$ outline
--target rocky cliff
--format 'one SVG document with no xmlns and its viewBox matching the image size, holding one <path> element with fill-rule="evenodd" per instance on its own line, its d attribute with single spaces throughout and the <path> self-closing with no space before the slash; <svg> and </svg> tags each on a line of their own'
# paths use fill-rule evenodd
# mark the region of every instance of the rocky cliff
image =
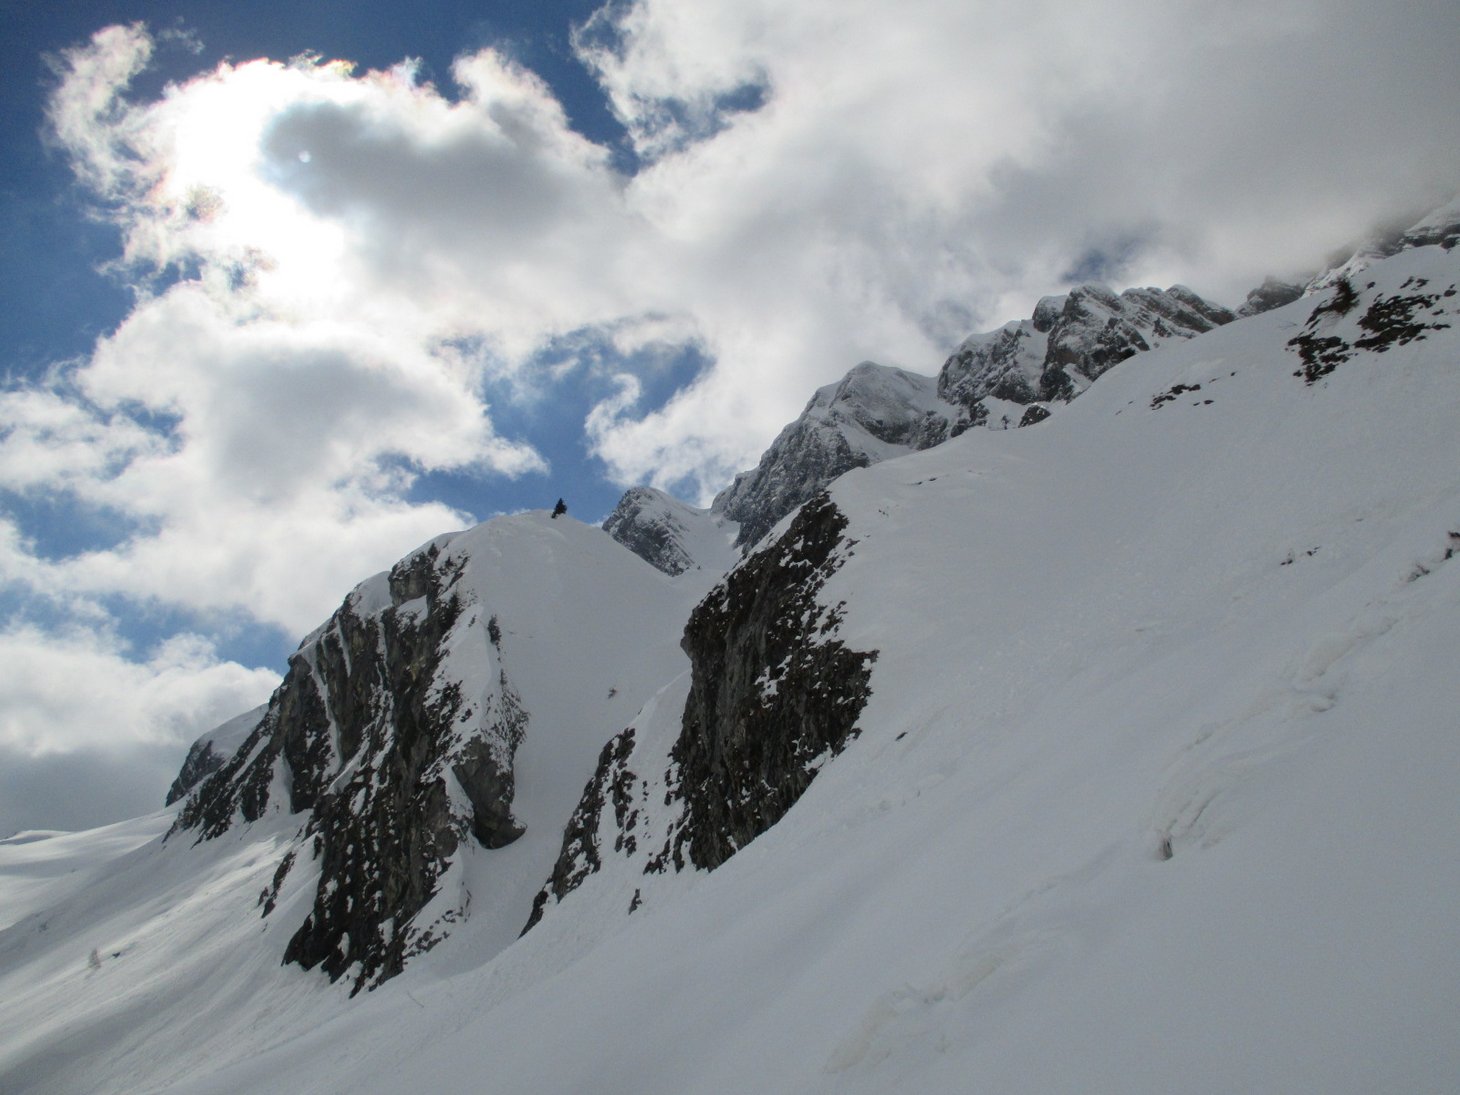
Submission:
<svg viewBox="0 0 1460 1095">
<path fill-rule="evenodd" d="M 850 649 L 839 637 L 843 606 L 825 602 L 822 589 L 856 545 L 845 537 L 846 519 L 823 492 L 804 504 L 782 534 L 743 561 L 694 609 L 684 630 L 683 646 L 692 663 L 687 693 L 670 747 L 653 732 L 655 710 L 648 711 L 638 726 L 630 726 L 607 744 L 568 824 L 553 872 L 537 899 L 526 928 L 602 868 L 610 855 L 629 859 L 642 875 L 696 868 L 714 869 L 777 822 L 796 803 L 822 767 L 854 738 L 877 652 Z M 636 890 L 629 911 L 641 900 Z"/>
<path fill-rule="evenodd" d="M 178 815 L 170 839 L 212 840 L 246 825 L 273 825 L 280 831 L 277 873 L 258 901 L 264 916 L 298 916 L 282 958 L 361 988 L 377 985 L 472 916 L 498 922 L 477 927 L 477 939 L 504 942 L 513 938 L 559 851 L 561 829 L 602 744 L 684 660 L 673 642 L 690 604 L 689 595 L 624 550 L 600 530 L 537 512 L 499 519 L 463 533 L 440 537 L 356 589 L 327 623 L 301 643 L 279 688 L 238 747 L 189 794 Z M 518 783 L 517 767 L 525 754 L 537 776 L 525 795 Z M 467 884 L 466 860 L 486 855 L 487 867 L 474 870 L 476 893 Z M 286 893 L 313 892 L 306 905 L 284 900 Z M 502 860 L 491 854 L 511 843 L 514 854 Z"/>
<path fill-rule="evenodd" d="M 1186 339 L 1231 321 L 1235 314 L 1178 285 L 1168 289 L 1136 288 L 1117 294 L 1101 285 L 1084 285 L 1064 295 L 1041 299 L 1030 319 L 1011 322 L 998 330 L 968 337 L 942 367 L 937 380 L 938 394 L 958 408 L 949 432 L 956 435 L 973 426 L 1022 424 L 1025 406 L 1067 402 L 1079 395 L 1097 378 L 1120 361 L 1170 341 Z"/>
<path fill-rule="evenodd" d="M 320 965 L 333 981 L 349 972 L 356 990 L 398 973 L 409 956 L 434 944 L 441 926 L 416 922 L 461 843 L 471 838 L 488 848 L 503 847 L 522 833 L 513 818 L 513 756 L 529 721 L 500 664 L 500 632 L 457 587 L 465 562 L 442 553 L 446 539 L 432 543 L 352 594 L 330 620 L 293 654 L 284 680 L 247 742 L 195 791 L 177 818 L 172 834 L 196 833 L 199 840 L 217 837 L 238 822 L 257 822 L 271 805 L 307 816 L 264 904 L 266 916 L 301 849 L 318 861 L 319 879 L 311 912 L 289 941 L 283 958 L 309 969 Z M 489 677 L 469 685 L 441 674 L 449 639 L 482 639 Z M 440 918 L 448 922 L 464 910 L 446 910 Z"/>
<path fill-rule="evenodd" d="M 866 361 L 850 371 L 841 381 L 818 390 L 797 419 L 784 428 L 762 457 L 756 468 L 741 474 L 714 500 L 713 511 L 739 524 L 738 544 L 746 549 L 758 542 L 780 519 L 844 472 L 934 445 L 947 438 L 954 408 L 940 397 L 932 378 Z"/>
</svg>

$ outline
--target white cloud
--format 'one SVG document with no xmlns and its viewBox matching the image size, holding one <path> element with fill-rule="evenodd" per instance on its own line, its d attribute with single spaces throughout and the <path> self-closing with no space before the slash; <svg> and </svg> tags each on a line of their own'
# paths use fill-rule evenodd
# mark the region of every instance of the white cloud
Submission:
<svg viewBox="0 0 1460 1095">
<path fill-rule="evenodd" d="M 118 641 L 95 631 L 48 632 L 31 625 L 13 625 L 0 632 L 0 693 L 6 700 L 0 719 L 0 748 L 32 756 L 88 750 L 113 750 L 141 743 L 182 747 L 213 726 L 263 701 L 278 682 L 277 675 L 219 660 L 208 640 L 184 633 L 163 643 L 142 661 L 133 660 Z"/>
<path fill-rule="evenodd" d="M 165 790 L 181 764 L 190 742 L 222 721 L 263 702 L 278 682 L 277 675 L 218 659 L 211 642 L 194 634 L 177 635 L 138 659 L 106 629 L 45 630 L 33 625 L 11 624 L 0 637 L 0 834 L 0 838 L 26 828 L 85 828 L 161 808 Z"/>
<path fill-rule="evenodd" d="M 1460 71 L 1453 63 L 1460 27 L 1443 3 L 1376 6 L 1351 0 L 1281 0 L 1214 5 L 1185 0 L 1159 5 L 1127 0 L 1081 5 L 1056 0 L 972 4 L 950 0 L 807 0 L 790 6 L 765 0 L 640 0 L 601 11 L 580 36 L 581 48 L 651 166 L 632 181 L 630 200 L 675 243 L 692 310 L 720 361 L 719 370 L 669 407 L 603 433 L 601 444 L 621 474 L 671 477 L 684 456 L 713 472 L 736 448 L 717 419 L 726 407 L 760 446 L 814 388 L 866 355 L 931 372 L 953 338 L 1022 314 L 1084 260 L 1115 258 L 1122 283 L 1184 283 L 1233 304 L 1266 273 L 1294 274 L 1381 219 L 1445 198 L 1460 181 Z M 723 107 L 731 92 L 763 86 L 764 106 L 745 113 Z"/>
</svg>

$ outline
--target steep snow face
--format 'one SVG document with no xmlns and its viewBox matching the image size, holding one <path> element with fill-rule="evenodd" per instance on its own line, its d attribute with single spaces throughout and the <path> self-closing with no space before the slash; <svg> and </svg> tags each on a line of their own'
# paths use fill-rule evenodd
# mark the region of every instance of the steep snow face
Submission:
<svg viewBox="0 0 1460 1095">
<path fill-rule="evenodd" d="M 656 568 L 674 578 L 694 569 L 718 576 L 734 562 L 733 543 L 738 530 L 734 523 L 705 509 L 692 507 L 652 487 L 635 487 L 627 490 L 602 526 L 610 536 Z"/>
<path fill-rule="evenodd" d="M 1179 285 L 1168 289 L 1134 288 L 1117 295 L 1103 286 L 1085 285 L 1065 295 L 1041 299 L 1030 319 L 1010 323 L 996 331 L 969 337 L 945 363 L 938 377 L 938 394 L 960 408 L 951 431 L 956 435 L 971 426 L 991 424 L 991 409 L 998 403 L 1019 405 L 1072 400 L 1113 365 L 1133 355 L 1174 340 L 1189 338 L 1231 321 L 1235 315 Z M 1022 424 L 1005 409 L 996 422 L 1005 426 Z"/>
<path fill-rule="evenodd" d="M 713 512 L 739 524 L 738 544 L 747 548 L 760 540 L 780 519 L 842 473 L 944 441 L 954 408 L 940 397 L 932 378 L 866 361 L 849 372 L 840 382 L 819 389 L 799 417 L 780 433 L 754 470 L 740 474 L 714 501 Z"/>
<path fill-rule="evenodd" d="M 455 536 L 440 537 L 355 590 L 331 620 L 302 643 L 280 688 L 234 753 L 185 801 L 174 827 L 173 839 L 211 840 L 273 812 L 299 817 L 299 834 L 283 852 L 260 902 L 265 917 L 273 914 L 294 869 L 313 879 L 313 908 L 294 929 L 283 958 L 363 987 L 399 973 L 408 959 L 433 946 L 472 911 L 511 917 L 519 927 L 536 885 L 550 868 L 557 835 L 599 745 L 677 665 L 672 639 L 688 598 L 597 531 L 573 521 L 534 514 L 499 520 Z M 536 848 L 488 877 L 489 893 L 473 896 L 462 858 L 470 849 L 505 850 L 531 828 Z M 516 778 L 523 759 L 534 776 L 525 786 Z M 215 737 L 240 729 L 229 723 Z"/>
</svg>

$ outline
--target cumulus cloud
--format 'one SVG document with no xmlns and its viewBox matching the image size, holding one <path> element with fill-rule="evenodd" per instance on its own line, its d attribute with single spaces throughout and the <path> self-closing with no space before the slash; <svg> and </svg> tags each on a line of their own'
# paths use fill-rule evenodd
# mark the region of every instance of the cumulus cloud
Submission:
<svg viewBox="0 0 1460 1095">
<path fill-rule="evenodd" d="M 278 683 L 278 676 L 263 670 L 249 670 L 219 659 L 209 639 L 185 633 L 164 641 L 142 661 L 133 660 L 116 639 L 89 629 L 57 633 L 22 624 L 0 631 L 0 691 L 7 699 L 0 721 L 0 747 L 32 756 L 80 750 L 105 751 L 140 743 L 178 748 L 230 717 L 261 703 Z"/>
<path fill-rule="evenodd" d="M 264 701 L 279 681 L 273 672 L 246 669 L 218 657 L 211 640 L 183 633 L 163 642 L 144 657 L 135 658 L 125 644 L 103 628 L 44 629 L 32 624 L 12 624 L 0 633 L 0 695 L 5 698 L 0 720 L 0 838 L 21 829 L 87 827 L 161 808 L 163 793 L 192 740 L 221 722 Z"/>
<path fill-rule="evenodd" d="M 155 47 L 144 26 L 111 27 L 57 59 L 50 132 L 125 242 L 117 269 L 138 285 L 138 306 L 87 358 L 0 393 L 0 488 L 22 496 L 56 492 L 119 521 L 116 543 L 56 556 L 4 526 L 0 576 L 79 612 L 124 599 L 198 613 L 241 612 L 296 633 L 316 624 L 354 581 L 469 516 L 410 494 L 423 472 L 516 476 L 546 467 L 545 455 L 498 430 L 497 400 L 546 398 L 590 369 L 612 389 L 581 425 L 612 479 L 652 482 L 707 501 L 823 385 L 866 357 L 931 372 L 960 336 L 1028 312 L 1037 297 L 1095 272 L 1122 286 L 1182 282 L 1231 304 L 1266 273 L 1295 274 L 1373 224 L 1448 198 L 1460 176 L 1460 28 L 1446 4 L 1422 0 L 1384 7 L 1347 0 L 1023 2 L 840 0 L 634 0 L 607 5 L 579 29 L 574 42 L 627 131 L 638 167 L 575 132 L 544 82 L 490 48 L 458 59 L 448 88 L 421 82 L 409 60 L 379 73 L 317 58 L 225 64 L 142 102 L 128 96 Z M 657 380 L 678 352 L 703 363 L 667 398 Z"/>
<path fill-rule="evenodd" d="M 668 406 L 601 431 L 601 446 L 621 473 L 665 476 L 689 447 L 705 469 L 734 445 L 718 433 L 713 408 L 730 406 L 761 442 L 773 427 L 745 403 L 753 390 L 785 420 L 805 393 L 866 355 L 930 372 L 956 337 L 1027 312 L 1034 300 L 1092 269 L 1121 285 L 1182 282 L 1233 304 L 1266 273 L 1296 274 L 1379 221 L 1443 200 L 1460 180 L 1460 121 L 1453 110 L 1460 84 L 1452 59 L 1460 28 L 1440 3 L 1379 7 L 1350 0 L 1152 4 L 1127 0 L 1081 5 L 1045 0 L 1016 4 L 862 0 L 781 4 L 762 0 L 642 0 L 603 8 L 577 39 L 648 166 L 632 182 L 632 199 L 683 248 L 688 279 L 705 293 L 692 307 L 720 361 L 719 370 Z"/>
</svg>

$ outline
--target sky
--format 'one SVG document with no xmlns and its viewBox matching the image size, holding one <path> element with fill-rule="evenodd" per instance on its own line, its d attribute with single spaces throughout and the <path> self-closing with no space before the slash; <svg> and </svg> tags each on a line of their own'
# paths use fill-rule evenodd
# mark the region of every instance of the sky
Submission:
<svg viewBox="0 0 1460 1095">
<path fill-rule="evenodd" d="M 599 521 L 625 486 L 648 482 L 701 505 L 748 465 L 815 390 L 866 358 L 931 374 L 963 336 L 1028 314 L 1037 298 L 1094 277 L 1117 287 L 1181 283 L 1230 306 L 1266 275 L 1297 276 L 1377 226 L 1414 218 L 1460 189 L 1460 22 L 1447 2 L 1024 0 L 616 0 L 612 3 L 126 3 L 43 5 L 0 0 L 0 240 L 0 608 L 0 830 L 85 827 L 154 808 L 195 736 L 267 698 L 299 637 L 324 620 L 352 586 L 438 533 L 565 497 L 572 516 Z"/>
</svg>

